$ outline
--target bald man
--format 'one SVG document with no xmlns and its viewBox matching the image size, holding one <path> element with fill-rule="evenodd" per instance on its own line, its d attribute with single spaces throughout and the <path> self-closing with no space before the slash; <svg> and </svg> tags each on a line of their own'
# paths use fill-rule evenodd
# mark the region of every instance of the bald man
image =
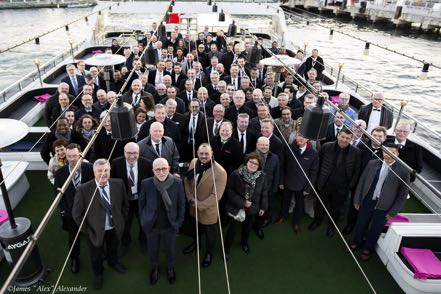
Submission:
<svg viewBox="0 0 441 294">
<path fill-rule="evenodd" d="M 119 178 L 123 180 L 127 192 L 129 203 L 129 207 L 128 218 L 126 222 L 121 242 L 120 255 L 124 255 L 126 252 L 131 242 L 130 229 L 135 215 L 140 225 L 140 220 L 138 212 L 138 196 L 140 189 L 142 180 L 149 177 L 153 176 L 152 167 L 152 163 L 147 160 L 146 158 L 140 157 L 140 153 L 139 146 L 133 142 L 128 142 L 124 148 L 124 156 L 119 157 L 114 159 L 111 164 L 112 171 L 111 176 L 113 178 Z M 142 252 L 146 254 L 146 239 L 144 234 L 139 229 L 139 238 L 141 245 Z"/>
<path fill-rule="evenodd" d="M 148 253 L 151 267 L 150 282 L 152 285 L 156 284 L 159 278 L 159 249 L 160 239 L 162 238 L 166 247 L 167 265 L 167 277 L 170 284 L 176 283 L 176 274 L 174 268 L 176 256 L 176 235 L 184 219 L 185 205 L 185 198 L 184 187 L 181 179 L 175 176 L 170 173 L 170 166 L 166 159 L 162 158 L 158 158 L 153 161 L 153 170 L 154 176 L 144 180 L 141 185 L 139 197 L 139 211 L 142 229 L 146 235 L 148 243 Z"/>
</svg>

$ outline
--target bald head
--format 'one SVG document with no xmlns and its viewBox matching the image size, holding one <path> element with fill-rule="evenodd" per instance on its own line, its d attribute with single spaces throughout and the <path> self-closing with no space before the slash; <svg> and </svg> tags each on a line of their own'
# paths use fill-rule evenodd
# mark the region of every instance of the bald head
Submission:
<svg viewBox="0 0 441 294">
<path fill-rule="evenodd" d="M 259 137 L 256 143 L 256 150 L 261 153 L 263 154 L 267 154 L 269 151 L 270 144 L 270 140 L 266 137 L 260 136 L 262 137 Z"/>
<path fill-rule="evenodd" d="M 136 163 L 139 158 L 139 145 L 133 142 L 130 142 L 126 144 L 124 148 L 124 155 L 126 159 L 127 162 L 131 165 L 137 164 Z"/>
</svg>

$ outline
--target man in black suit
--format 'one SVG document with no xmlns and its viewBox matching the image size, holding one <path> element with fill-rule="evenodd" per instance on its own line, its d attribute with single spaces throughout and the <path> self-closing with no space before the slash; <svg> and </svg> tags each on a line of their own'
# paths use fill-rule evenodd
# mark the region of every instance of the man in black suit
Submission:
<svg viewBox="0 0 441 294">
<path fill-rule="evenodd" d="M 317 79 L 320 80 L 324 69 L 324 63 L 323 59 L 319 56 L 319 53 L 317 49 L 313 49 L 312 52 L 311 56 L 306 59 L 303 73 L 306 73 L 312 68 L 316 69 L 318 74 Z"/>
<path fill-rule="evenodd" d="M 257 134 L 252 132 L 253 131 L 248 130 L 249 122 L 249 115 L 246 113 L 241 113 L 238 115 L 237 122 L 237 128 L 234 129 L 233 133 L 233 137 L 234 137 L 241 143 L 242 149 L 242 154 L 244 155 L 249 153 L 255 150 L 256 143 L 257 139 Z"/>
<path fill-rule="evenodd" d="M 382 93 L 375 93 L 372 98 L 372 102 L 370 104 L 362 106 L 358 114 L 358 119 L 361 119 L 365 121 L 367 125 L 366 131 L 370 133 L 375 127 L 379 126 L 383 126 L 387 129 L 392 128 L 393 118 L 393 112 L 388 108 L 384 107 L 384 97 Z"/>
<path fill-rule="evenodd" d="M 265 172 L 268 196 L 268 202 L 272 201 L 273 198 L 279 187 L 283 182 L 282 178 L 280 176 L 280 166 L 284 164 L 280 162 L 277 155 L 270 151 L 270 140 L 266 137 L 262 137 L 257 138 L 256 147 L 256 151 L 260 156 L 262 160 L 263 171 Z M 256 216 L 256 221 L 254 227 L 256 234 L 260 240 L 264 238 L 263 226 L 267 217 L 265 214 L 269 212 L 267 210 L 263 216 Z"/>
<path fill-rule="evenodd" d="M 172 99 L 168 99 L 166 102 L 166 114 L 168 119 L 174 122 L 178 127 L 180 133 L 185 119 L 185 115 L 176 112 L 177 107 L 177 103 L 176 100 Z"/>
<path fill-rule="evenodd" d="M 181 141 L 180 126 L 175 123 L 167 117 L 166 107 L 162 104 L 156 104 L 154 112 L 154 118 L 146 122 L 142 125 L 140 130 L 138 134 L 138 142 L 150 135 L 149 131 L 151 126 L 154 122 L 158 122 L 162 124 L 164 128 L 164 135 L 169 137 L 173 139 L 176 145 L 179 146 Z M 175 102 L 177 102 L 173 99 L 168 99 Z"/>
<path fill-rule="evenodd" d="M 187 79 L 184 84 L 184 88 L 186 88 L 179 92 L 177 96 L 183 100 L 185 104 L 185 109 L 188 109 L 188 107 L 192 99 L 197 98 L 197 91 L 194 90 L 193 80 L 189 79 Z"/>
<path fill-rule="evenodd" d="M 235 169 L 237 169 L 242 162 L 243 155 L 241 149 L 241 145 L 236 138 L 232 137 L 233 129 L 231 122 L 224 121 L 221 125 L 219 131 L 219 135 L 213 138 L 211 142 L 211 147 L 212 145 L 214 159 L 223 167 L 229 176 Z"/>
<path fill-rule="evenodd" d="M 239 75 L 239 71 L 240 69 L 238 65 L 236 64 L 232 64 L 230 70 L 230 75 L 225 77 L 224 80 L 227 84 L 227 85 L 231 85 L 230 84 L 234 86 L 235 90 L 239 90 L 240 88 L 240 81 L 241 79 Z"/>
<path fill-rule="evenodd" d="M 146 240 L 145 236 L 142 232 L 140 223 L 138 203 L 138 195 L 140 191 L 141 183 L 143 179 L 153 176 L 152 165 L 147 159 L 140 157 L 139 146 L 133 142 L 128 142 L 124 148 L 124 156 L 114 159 L 111 164 L 112 173 L 111 178 L 119 178 L 123 180 L 127 192 L 129 203 L 128 217 L 125 224 L 124 231 L 121 241 L 121 253 L 124 254 L 127 250 L 131 242 L 131 238 L 130 234 L 133 218 L 136 216 L 139 226 L 139 234 L 138 239 L 140 239 L 142 251 L 146 252 Z"/>
<path fill-rule="evenodd" d="M 193 99 L 190 104 L 189 111 L 186 115 L 183 126 L 183 139 L 181 153 L 181 157 L 182 161 L 190 161 L 193 157 L 193 147 L 195 152 L 200 144 L 206 142 L 207 138 L 205 121 L 206 117 L 200 110 L 200 103 L 198 99 Z"/>
<path fill-rule="evenodd" d="M 88 240 L 91 256 L 92 268 L 94 275 L 94 285 L 97 290 L 103 287 L 103 258 L 105 255 L 108 265 L 120 273 L 126 272 L 126 267 L 119 262 L 117 251 L 119 241 L 123 233 L 129 207 L 128 202 L 128 197 L 122 179 L 110 179 L 110 163 L 105 159 L 97 159 L 93 167 L 95 179 L 79 186 L 76 193 L 72 213 L 74 219 L 82 231 L 88 234 Z M 104 243 L 107 247 L 104 251 Z"/>
<path fill-rule="evenodd" d="M 209 97 L 207 89 L 204 87 L 200 87 L 197 92 L 197 99 L 199 100 L 200 104 L 200 111 L 204 113 L 207 118 L 213 116 L 213 109 L 215 105 L 215 104 Z"/>
<path fill-rule="evenodd" d="M 260 134 L 261 126 L 261 121 L 270 117 L 269 115 L 270 113 L 269 108 L 270 107 L 262 102 L 260 102 L 257 106 L 257 116 L 255 117 L 250 120 L 248 129 L 254 133 L 258 134 L 259 132 Z"/>
<path fill-rule="evenodd" d="M 322 140 L 319 141 L 322 145 L 328 142 L 332 142 L 336 140 L 337 138 L 338 133 L 340 132 L 344 125 L 346 119 L 345 118 L 341 113 L 337 112 L 334 115 L 334 119 L 332 124 L 329 124 L 327 129 L 326 138 Z"/>
<path fill-rule="evenodd" d="M 342 206 L 350 191 L 357 183 L 360 170 L 360 151 L 355 147 L 350 144 L 353 134 L 346 126 L 344 126 L 337 136 L 337 141 L 333 142 L 329 142 L 321 146 L 319 153 L 320 164 L 320 168 L 317 180 L 317 189 L 323 201 L 336 223 L 340 218 L 340 213 Z M 321 223 L 324 213 L 324 209 L 320 203 L 317 203 L 314 220 L 308 227 L 309 230 L 315 230 Z M 326 235 L 331 238 L 335 233 L 335 228 L 329 219 Z"/>
<path fill-rule="evenodd" d="M 76 74 L 76 68 L 74 64 L 69 64 L 67 65 L 66 66 L 66 71 L 68 75 L 61 80 L 61 82 L 67 83 L 69 86 L 69 94 L 70 94 L 75 97 L 80 93 L 81 93 L 82 89 L 85 84 L 85 80 L 83 76 L 81 75 Z"/>
<path fill-rule="evenodd" d="M 401 159 L 415 171 L 410 175 L 410 181 L 412 182 L 416 179 L 415 173 L 421 173 L 423 166 L 423 154 L 421 146 L 416 144 L 408 139 L 411 129 L 410 124 L 402 122 L 397 125 L 395 131 L 395 143 L 399 148 L 399 158 Z"/>
<path fill-rule="evenodd" d="M 409 191 L 410 177 L 410 173 L 407 168 L 398 163 L 390 156 L 385 152 L 383 152 L 384 162 L 380 160 L 371 160 L 360 178 L 355 195 L 353 205 L 359 212 L 352 245 L 351 246 L 352 250 L 362 247 L 361 260 L 368 260 L 375 247 L 386 222 L 393 217 L 400 211 L 404 204 Z M 392 142 L 386 141 L 384 145 L 390 152 L 397 156 L 400 152 L 398 146 Z"/>
<path fill-rule="evenodd" d="M 159 84 L 163 83 L 163 79 L 164 75 L 169 75 L 169 73 L 165 71 L 165 63 L 164 61 L 160 61 L 157 63 L 157 67 L 156 69 L 149 72 L 148 79 L 148 83 L 149 83 L 156 86 Z"/>
<path fill-rule="evenodd" d="M 48 164 L 52 154 L 53 155 L 55 154 L 52 146 L 54 141 L 58 139 L 62 139 L 69 143 L 75 143 L 81 146 L 83 150 L 87 145 L 81 134 L 80 134 L 74 130 L 69 128 L 69 123 L 67 118 L 62 117 L 57 120 L 56 129 L 52 131 L 47 135 L 46 140 L 43 144 L 40 154 L 43 160 Z"/>
<path fill-rule="evenodd" d="M 56 93 L 50 97 L 48 99 L 45 103 L 44 115 L 47 127 L 48 126 L 49 127 L 54 123 L 53 116 L 54 109 L 58 108 L 59 106 L 59 95 L 63 93 L 63 94 L 67 94 L 69 99 L 69 103 L 73 102 L 75 98 L 75 97 L 69 94 L 69 86 L 66 82 L 61 82 L 58 87 Z M 78 100 L 75 100 L 74 105 L 81 105 L 80 99 L 76 99 Z"/>
<path fill-rule="evenodd" d="M 185 113 L 186 110 L 185 103 L 181 98 L 177 97 L 177 88 L 176 88 L 172 86 L 166 89 L 166 92 L 167 96 L 162 99 L 159 103 L 165 105 L 167 100 L 170 99 L 174 99 L 177 103 L 177 112 L 182 114 Z"/>
<path fill-rule="evenodd" d="M 60 201 L 59 206 L 62 222 L 62 229 L 68 231 L 68 241 L 69 249 L 72 248 L 70 256 L 71 260 L 71 269 L 72 273 L 76 273 L 79 271 L 80 237 L 79 235 L 75 243 L 74 241 L 78 230 L 78 226 L 75 222 L 72 216 L 72 210 L 76 191 L 80 184 L 86 183 L 94 178 L 93 169 L 92 165 L 90 163 L 82 162 L 80 167 L 74 175 L 71 181 L 64 192 Z M 66 147 L 66 159 L 68 160 L 68 164 L 60 168 L 55 174 L 54 190 L 56 196 L 60 191 L 65 182 L 81 157 L 81 148 L 78 144 L 72 143 Z"/>
<path fill-rule="evenodd" d="M 252 86 L 254 89 L 259 88 L 261 88 L 263 85 L 263 80 L 259 79 L 258 75 L 259 73 L 258 69 L 255 67 L 253 67 L 250 71 L 250 82 Z"/>
<path fill-rule="evenodd" d="M 285 176 L 283 182 L 283 186 L 284 190 L 283 194 L 281 216 L 275 223 L 280 224 L 287 220 L 289 215 L 289 207 L 292 195 L 294 192 L 295 201 L 295 205 L 292 222 L 292 228 L 296 234 L 300 233 L 300 226 L 299 226 L 305 210 L 304 201 L 305 196 L 313 192 L 312 187 L 307 180 L 303 173 L 303 170 L 313 185 L 315 184 L 319 170 L 319 158 L 317 153 L 312 146 L 309 140 L 297 133 L 295 141 L 285 148 L 286 161 L 284 165 L 285 171 Z M 294 154 L 295 158 L 293 157 L 292 153 Z"/>
<path fill-rule="evenodd" d="M 164 240 L 167 258 L 167 277 L 170 284 L 176 283 L 176 274 L 174 268 L 176 256 L 176 235 L 184 219 L 185 207 L 185 195 L 182 180 L 170 173 L 170 167 L 166 159 L 162 158 L 157 158 L 153 163 L 153 168 L 154 176 L 146 179 L 142 182 L 139 197 L 139 212 L 141 219 L 142 228 L 147 237 L 148 243 L 148 253 L 152 270 L 150 276 L 150 282 L 152 285 L 156 284 L 159 278 L 159 246 L 161 237 Z"/>
<path fill-rule="evenodd" d="M 88 114 L 90 115 L 97 120 L 98 120 L 102 111 L 93 104 L 93 99 L 91 95 L 86 94 L 84 95 L 83 95 L 81 99 L 82 107 L 76 111 L 75 112 L 75 119 L 78 121 L 83 115 Z"/>
<path fill-rule="evenodd" d="M 225 110 L 223 106 L 219 104 L 218 104 L 213 107 L 213 117 L 207 118 L 207 125 L 209 138 L 211 141 L 213 137 L 218 135 L 221 124 L 225 121 L 224 116 Z"/>
<path fill-rule="evenodd" d="M 187 76 L 182 72 L 182 68 L 181 63 L 177 62 L 173 64 L 173 70 L 171 75 L 172 81 L 172 85 L 176 87 L 180 90 L 182 90 L 184 87 L 184 83 L 187 79 Z"/>
<path fill-rule="evenodd" d="M 131 104 L 135 109 L 139 107 L 140 106 L 141 100 L 146 99 L 148 102 L 150 99 L 150 105 L 145 105 L 146 108 L 149 108 L 155 104 L 152 98 L 148 97 L 148 92 L 143 91 L 143 88 L 141 80 L 137 79 L 135 79 L 131 84 L 131 90 L 123 94 L 121 98 L 123 102 Z"/>
<path fill-rule="evenodd" d="M 241 90 L 239 90 L 234 93 L 233 99 L 234 105 L 233 105 L 226 109 L 225 114 L 225 118 L 233 123 L 233 125 L 236 125 L 238 115 L 241 113 L 247 113 L 251 118 L 253 115 L 252 111 L 249 108 L 244 105 L 245 103 L 245 93 Z"/>
</svg>

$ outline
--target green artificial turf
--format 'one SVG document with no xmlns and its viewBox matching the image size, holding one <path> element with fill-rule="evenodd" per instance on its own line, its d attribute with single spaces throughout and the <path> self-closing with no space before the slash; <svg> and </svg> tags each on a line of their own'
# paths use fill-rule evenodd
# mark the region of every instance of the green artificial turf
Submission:
<svg viewBox="0 0 441 294">
<path fill-rule="evenodd" d="M 252 251 L 247 255 L 240 250 L 239 235 L 231 251 L 228 269 L 231 293 L 267 294 L 292 293 L 372 293 L 352 258 L 343 250 L 343 243 L 337 235 L 330 239 L 325 236 L 326 224 L 312 233 L 306 229 L 311 219 L 304 217 L 301 235 L 294 235 L 288 221 L 280 225 L 271 225 L 265 229 L 265 240 L 260 240 L 252 233 L 249 244 Z M 178 236 L 176 269 L 177 283 L 169 286 L 163 266 L 158 285 L 150 286 L 149 281 L 150 266 L 147 256 L 142 255 L 137 241 L 133 241 L 127 255 L 120 260 L 129 268 L 126 274 L 120 274 L 105 266 L 104 279 L 104 286 L 100 293 L 198 293 L 197 267 L 196 254 L 184 255 L 180 252 L 192 240 L 185 236 Z M 60 227 L 59 215 L 54 214 L 38 244 L 38 248 L 46 266 L 52 269 L 44 282 L 44 286 L 52 287 L 57 279 L 67 252 L 67 235 Z M 31 171 L 26 173 L 32 188 L 15 210 L 15 216 L 25 216 L 31 219 L 34 229 L 41 220 L 54 196 L 49 183 L 44 172 Z M 227 293 L 225 273 L 219 245 L 212 264 L 208 269 L 201 268 L 201 277 L 202 293 L 212 294 Z M 376 255 L 367 262 L 360 262 L 378 293 L 403 293 Z M 81 252 L 81 271 L 77 274 L 72 274 L 68 263 L 59 284 L 67 287 L 74 286 L 87 287 L 86 293 L 97 292 L 93 288 L 93 282 L 89 259 L 89 252 L 83 237 Z M 10 270 L 3 259 L 0 268 L 0 280 L 4 281 Z M 43 293 L 42 288 L 35 288 L 31 292 Z M 132 237 L 136 235 L 137 227 L 134 227 Z M 406 205 L 406 209 L 415 205 Z M 165 261 L 164 252 L 161 261 Z M 407 202 L 416 201 L 412 199 Z"/>
</svg>

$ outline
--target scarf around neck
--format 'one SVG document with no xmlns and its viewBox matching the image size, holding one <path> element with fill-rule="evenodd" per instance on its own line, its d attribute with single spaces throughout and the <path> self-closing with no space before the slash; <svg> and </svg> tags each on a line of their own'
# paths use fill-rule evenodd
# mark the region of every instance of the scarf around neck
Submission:
<svg viewBox="0 0 441 294">
<path fill-rule="evenodd" d="M 167 189 L 171 187 L 174 183 L 174 179 L 172 175 L 170 173 L 164 182 L 160 182 L 156 176 L 153 179 L 154 184 L 156 188 L 160 193 L 166 210 L 167 212 L 169 211 L 172 204 L 170 197 L 167 191 Z"/>
<path fill-rule="evenodd" d="M 241 165 L 238 170 L 239 174 L 241 178 L 247 185 L 247 186 L 244 197 L 247 201 L 248 200 L 253 196 L 256 184 L 257 178 L 261 175 L 261 171 L 257 171 L 254 173 L 249 173 L 245 165 Z"/>
</svg>

